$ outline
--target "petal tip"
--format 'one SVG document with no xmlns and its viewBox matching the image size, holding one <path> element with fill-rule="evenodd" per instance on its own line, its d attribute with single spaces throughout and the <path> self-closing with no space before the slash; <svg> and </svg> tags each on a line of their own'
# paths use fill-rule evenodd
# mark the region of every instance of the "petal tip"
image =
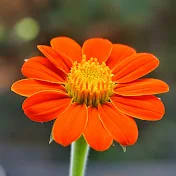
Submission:
<svg viewBox="0 0 176 176">
<path fill-rule="evenodd" d="M 170 90 L 169 86 L 166 82 L 165 84 L 165 92 L 169 92 Z"/>
<path fill-rule="evenodd" d="M 42 49 L 44 45 L 37 45 L 37 47 L 40 51 Z"/>
<path fill-rule="evenodd" d="M 17 80 L 15 83 L 13 83 L 10 89 L 11 91 L 17 94 L 19 94 L 17 90 L 16 89 L 17 87 L 16 86 L 18 82 Z"/>
<path fill-rule="evenodd" d="M 10 90 L 14 92 L 15 90 L 14 91 L 15 83 L 17 82 L 14 83 L 11 85 Z"/>
<path fill-rule="evenodd" d="M 41 51 L 45 48 L 43 47 L 48 47 L 50 46 L 42 45 L 37 45 L 37 47 L 39 50 L 39 51 L 43 52 Z"/>
</svg>

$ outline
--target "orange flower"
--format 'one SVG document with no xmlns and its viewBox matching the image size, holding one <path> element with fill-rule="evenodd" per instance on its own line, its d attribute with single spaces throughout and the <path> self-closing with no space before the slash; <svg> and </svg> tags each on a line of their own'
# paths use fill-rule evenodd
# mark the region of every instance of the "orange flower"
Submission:
<svg viewBox="0 0 176 176">
<path fill-rule="evenodd" d="M 140 78 L 149 73 L 159 65 L 158 59 L 151 54 L 145 53 L 138 53 L 131 47 L 119 44 L 112 44 L 109 40 L 98 38 L 90 39 L 85 41 L 82 48 L 72 39 L 65 37 L 58 37 L 51 40 L 51 46 L 38 45 L 38 49 L 42 52 L 45 57 L 37 56 L 26 61 L 22 67 L 22 74 L 28 78 L 17 81 L 12 86 L 12 91 L 23 96 L 29 97 L 24 102 L 22 106 L 25 114 L 32 120 L 38 122 L 46 122 L 56 119 L 53 126 L 52 133 L 54 140 L 61 145 L 66 146 L 77 140 L 82 134 L 90 146 L 97 151 L 103 151 L 109 148 L 114 140 L 124 146 L 134 145 L 138 137 L 138 129 L 136 124 L 134 118 L 153 121 L 161 119 L 165 111 L 164 106 L 160 99 L 152 94 L 155 94 L 167 92 L 169 89 L 167 84 L 161 80 L 149 78 Z"/>
</svg>

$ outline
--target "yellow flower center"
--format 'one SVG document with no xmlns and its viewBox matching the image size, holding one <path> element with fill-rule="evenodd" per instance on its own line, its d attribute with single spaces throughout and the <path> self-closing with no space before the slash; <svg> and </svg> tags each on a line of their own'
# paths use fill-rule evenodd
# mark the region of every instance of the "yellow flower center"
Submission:
<svg viewBox="0 0 176 176">
<path fill-rule="evenodd" d="M 84 103 L 88 106 L 91 105 L 96 107 L 99 103 L 103 103 L 109 101 L 110 96 L 112 95 L 115 84 L 112 80 L 113 73 L 112 75 L 111 72 L 108 66 L 107 66 L 103 61 L 101 65 L 97 60 L 97 58 L 92 58 L 89 60 L 87 62 L 84 55 L 81 63 L 77 63 L 77 62 L 74 63 L 68 76 L 67 82 L 65 86 L 68 93 L 73 99 L 73 101 L 80 103 Z"/>
</svg>

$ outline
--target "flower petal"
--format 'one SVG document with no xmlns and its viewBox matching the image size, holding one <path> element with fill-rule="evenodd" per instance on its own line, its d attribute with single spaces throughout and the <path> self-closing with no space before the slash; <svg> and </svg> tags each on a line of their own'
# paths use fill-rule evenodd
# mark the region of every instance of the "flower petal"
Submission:
<svg viewBox="0 0 176 176">
<path fill-rule="evenodd" d="M 125 45 L 119 44 L 113 44 L 112 52 L 111 53 L 107 61 L 106 60 L 106 65 L 111 69 L 113 68 L 119 63 L 126 58 L 134 54 L 136 54 L 135 48 L 134 50 L 132 47 L 130 47 Z"/>
<path fill-rule="evenodd" d="M 100 121 L 98 112 L 97 108 L 95 108 L 91 106 L 89 106 L 88 109 L 88 122 L 86 128 L 84 132 L 84 136 L 88 144 L 94 149 L 98 151 L 103 151 L 108 149 L 111 145 L 113 140 L 112 138 L 105 129 L 101 121 Z"/>
<path fill-rule="evenodd" d="M 87 113 L 87 108 L 85 104 L 83 104 L 73 103 L 66 111 L 57 118 L 54 124 L 52 132 L 54 140 L 58 143 L 64 146 L 66 146 L 70 144 L 74 141 L 78 139 L 82 134 L 86 126 L 88 118 Z"/>
<path fill-rule="evenodd" d="M 118 83 L 125 83 L 133 81 L 147 74 L 153 70 L 159 65 L 159 61 L 156 57 L 151 54 L 145 53 L 139 53 L 134 55 L 133 55 L 125 59 L 116 66 L 112 71 L 113 75 L 114 73 L 113 81 L 115 81 Z"/>
<path fill-rule="evenodd" d="M 84 56 L 84 54 L 86 55 L 86 59 L 89 60 L 91 57 L 96 58 L 97 58 L 100 63 L 102 62 L 106 62 L 106 61 L 110 55 L 112 50 L 112 44 L 109 40 L 100 38 L 96 38 L 92 39 L 89 39 L 84 42 L 82 50 Z"/>
<path fill-rule="evenodd" d="M 25 100 L 22 106 L 23 110 L 27 117 L 32 120 L 38 122 L 45 122 L 50 121 L 56 118 L 61 114 L 70 106 L 71 102 L 72 101 L 68 95 L 58 91 L 53 91 L 49 90 L 51 91 L 44 91 L 34 94 Z"/>
<path fill-rule="evenodd" d="M 50 90 L 63 91 L 64 93 L 65 89 L 62 85 L 51 83 L 46 82 L 42 81 L 38 81 L 33 79 L 24 79 L 20 80 L 16 82 L 12 85 L 11 90 L 20 95 L 28 97 L 37 92 L 45 90 Z"/>
<path fill-rule="evenodd" d="M 37 46 L 40 51 L 52 62 L 55 66 L 61 70 L 66 73 L 69 73 L 73 63 L 72 64 L 72 60 L 66 55 L 62 53 L 57 51 L 57 52 L 51 48 L 52 47 L 41 45 L 39 45 Z"/>
<path fill-rule="evenodd" d="M 60 70 L 53 65 L 47 58 L 38 56 L 30 59 L 23 64 L 22 69 L 21 69 L 24 76 L 35 79 L 43 81 L 51 82 L 52 83 L 64 83 L 66 78 L 66 75 Z"/>
<path fill-rule="evenodd" d="M 168 85 L 164 82 L 160 80 L 156 79 L 148 78 L 143 78 L 145 79 L 140 79 L 129 83 L 119 84 L 115 87 L 114 92 L 117 94 L 125 96 L 134 96 L 149 95 L 162 93 L 170 91 Z"/>
<path fill-rule="evenodd" d="M 71 61 L 76 61 L 80 62 L 82 60 L 81 49 L 80 45 L 77 42 L 70 38 L 66 37 L 56 37 L 51 40 L 51 45 L 53 49 L 60 53 L 60 52 L 65 54 L 73 60 Z"/>
<path fill-rule="evenodd" d="M 161 100 L 158 98 L 152 95 L 141 96 L 133 97 L 122 97 L 117 95 L 113 95 L 111 98 L 111 101 L 115 107 L 124 113 L 130 116 L 132 116 L 139 119 L 146 120 L 154 121 L 159 120 L 161 119 L 165 112 L 165 109 L 163 104 Z"/>
<path fill-rule="evenodd" d="M 98 110 L 100 117 L 101 120 L 104 126 L 109 133 L 112 137 L 115 140 L 122 145 L 126 146 L 131 145 L 132 145 L 137 141 L 138 135 L 138 129 L 136 123 L 133 118 L 126 115 L 121 112 L 117 109 L 110 103 L 106 103 L 98 106 Z"/>
</svg>

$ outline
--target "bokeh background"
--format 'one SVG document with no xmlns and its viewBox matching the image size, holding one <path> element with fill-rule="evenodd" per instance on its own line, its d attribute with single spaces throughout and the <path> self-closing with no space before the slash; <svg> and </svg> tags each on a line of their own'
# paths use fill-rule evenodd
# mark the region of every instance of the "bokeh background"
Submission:
<svg viewBox="0 0 176 176">
<path fill-rule="evenodd" d="M 21 107 L 24 98 L 15 94 L 10 91 L 10 87 L 13 82 L 22 78 L 20 70 L 24 60 L 39 54 L 39 52 L 36 47 L 37 44 L 49 44 L 50 39 L 57 36 L 69 36 L 82 44 L 84 40 L 93 37 L 101 37 L 109 39 L 114 43 L 119 43 L 126 44 L 133 47 L 139 52 L 150 52 L 157 56 L 160 60 L 160 66 L 150 76 L 164 80 L 170 85 L 170 92 L 160 96 L 166 107 L 166 113 L 162 120 L 158 122 L 137 121 L 140 133 L 138 142 L 133 146 L 127 148 L 126 154 L 117 143 L 106 152 L 96 152 L 91 150 L 89 157 L 89 162 L 87 171 L 87 175 L 96 176 L 96 175 L 107 176 L 176 176 L 176 119 L 175 115 L 176 99 L 176 42 L 176 0 L 12 0 L 0 0 L 0 176 L 46 176 L 50 175 L 55 176 L 67 176 L 69 168 L 69 157 L 70 147 L 65 148 L 58 145 L 56 143 L 48 144 L 52 123 L 45 123 L 41 124 L 30 121 L 22 112 Z"/>
</svg>

